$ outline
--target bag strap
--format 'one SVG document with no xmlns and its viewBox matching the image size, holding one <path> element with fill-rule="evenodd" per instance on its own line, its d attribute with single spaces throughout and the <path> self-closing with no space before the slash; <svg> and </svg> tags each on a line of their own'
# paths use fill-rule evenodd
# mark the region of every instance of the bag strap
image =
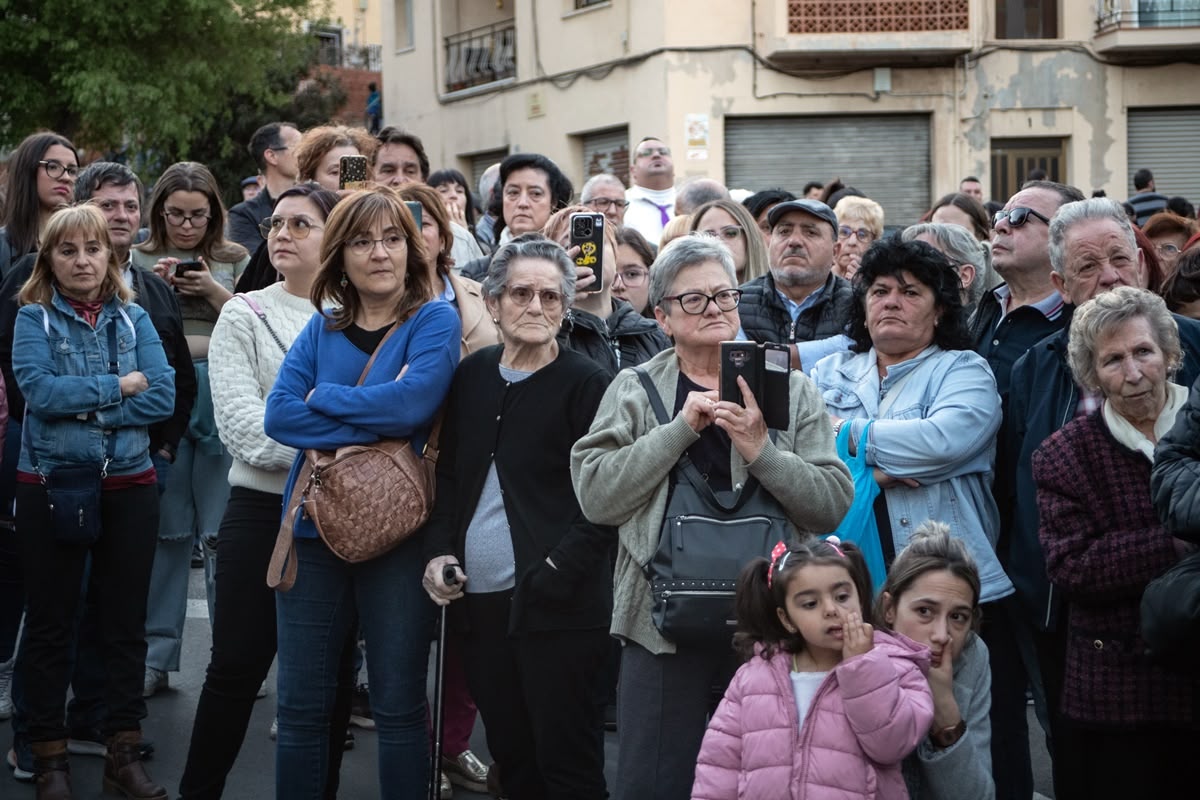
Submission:
<svg viewBox="0 0 1200 800">
<path fill-rule="evenodd" d="M 250 297 L 246 294 L 242 293 L 238 293 L 233 296 L 240 299 L 247 304 L 250 308 L 262 322 L 271 337 L 285 356 L 288 352 L 288 348 L 274 330 L 269 321 L 263 309 Z"/>
<path fill-rule="evenodd" d="M 302 504 L 304 493 L 299 486 L 295 486 L 281 523 L 266 575 L 266 583 L 269 588 L 282 592 L 290 590 L 296 581 L 297 573 L 297 562 L 294 539 L 294 527 L 299 509 Z"/>
<path fill-rule="evenodd" d="M 401 327 L 401 323 L 397 321 L 380 341 L 368 360 L 355 386 L 361 385 L 370 371 L 377 357 L 385 344 Z"/>
</svg>

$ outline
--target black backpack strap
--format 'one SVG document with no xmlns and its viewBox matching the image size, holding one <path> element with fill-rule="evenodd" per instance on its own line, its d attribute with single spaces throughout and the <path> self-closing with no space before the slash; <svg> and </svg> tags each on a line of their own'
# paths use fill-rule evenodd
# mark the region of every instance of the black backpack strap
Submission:
<svg viewBox="0 0 1200 800">
<path fill-rule="evenodd" d="M 652 407 L 660 424 L 664 425 L 669 423 L 671 419 L 666 410 L 665 406 L 659 393 L 647 371 L 642 366 L 635 366 L 633 369 L 637 374 L 649 398 Z"/>
</svg>

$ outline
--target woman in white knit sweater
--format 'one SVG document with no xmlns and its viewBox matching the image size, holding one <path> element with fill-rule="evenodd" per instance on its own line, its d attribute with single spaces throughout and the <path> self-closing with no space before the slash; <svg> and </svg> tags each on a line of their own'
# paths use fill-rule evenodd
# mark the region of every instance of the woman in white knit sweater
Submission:
<svg viewBox="0 0 1200 800">
<path fill-rule="evenodd" d="M 256 694 L 269 670 L 276 651 L 275 593 L 264 582 L 279 525 L 285 481 L 297 452 L 266 437 L 263 425 L 265 403 L 288 348 L 316 311 L 308 296 L 318 269 L 325 219 L 339 198 L 313 182 L 289 188 L 277 200 L 273 214 L 262 223 L 272 266 L 283 276 L 281 282 L 234 298 L 224 306 L 212 335 L 209 354 L 210 376 L 219 437 L 234 457 L 229 476 L 231 495 L 218 535 L 212 658 L 198 705 L 187 762 L 179 793 L 186 800 L 220 797 L 243 740 Z M 342 747 L 331 748 L 331 781 L 336 782 Z M 338 744 L 346 731 L 343 719 Z"/>
</svg>

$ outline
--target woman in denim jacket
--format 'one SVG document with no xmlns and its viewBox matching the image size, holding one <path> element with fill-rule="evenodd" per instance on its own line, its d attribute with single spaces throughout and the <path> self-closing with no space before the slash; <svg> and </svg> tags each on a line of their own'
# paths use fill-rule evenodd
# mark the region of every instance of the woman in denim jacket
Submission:
<svg viewBox="0 0 1200 800">
<path fill-rule="evenodd" d="M 173 414 L 174 379 L 159 338 L 147 314 L 133 300 L 113 253 L 104 216 L 91 205 L 57 211 L 46 227 L 31 278 L 22 288 L 14 335 L 13 368 L 27 405 L 16 495 L 16 523 L 21 541 L 27 594 L 26 635 L 16 664 L 24 684 L 39 799 L 71 797 L 66 751 L 65 698 L 70 677 L 67 653 L 73 642 L 85 566 L 90 559 L 91 595 L 101 602 L 103 656 L 108 671 L 107 718 L 100 727 L 108 739 L 104 786 L 133 798 L 165 798 L 167 793 L 149 779 L 139 761 L 140 721 L 147 714 L 140 687 L 144 660 L 146 603 L 159 514 L 155 472 L 149 454 L 148 426 Z M 44 480 L 60 467 L 93 467 L 102 476 L 98 538 L 70 524 L 54 523 Z"/>
<path fill-rule="evenodd" d="M 993 375 L 985 360 L 970 350 L 957 273 L 948 259 L 926 243 L 889 240 L 878 241 L 864 256 L 855 283 L 856 300 L 851 313 L 852 350 L 828 356 L 817 363 L 811 374 L 824 399 L 836 431 L 850 425 L 850 454 L 865 447 L 866 463 L 873 467 L 886 513 L 877 505 L 876 522 L 889 525 L 895 550 L 902 549 L 918 526 L 930 518 L 948 523 L 953 536 L 963 540 L 980 571 L 983 603 L 995 601 L 1014 591 L 995 554 L 1000 518 L 991 490 L 997 431 L 1001 421 L 1001 405 Z"/>
</svg>

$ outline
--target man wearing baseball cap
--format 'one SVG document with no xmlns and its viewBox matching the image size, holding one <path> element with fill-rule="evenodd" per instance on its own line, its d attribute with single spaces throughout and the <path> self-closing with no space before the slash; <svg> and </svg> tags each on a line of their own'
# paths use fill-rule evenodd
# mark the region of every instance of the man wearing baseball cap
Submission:
<svg viewBox="0 0 1200 800">
<path fill-rule="evenodd" d="M 831 207 L 817 200 L 800 199 L 780 203 L 771 209 L 768 216 L 771 233 L 769 244 L 770 272 L 741 285 L 743 294 L 739 307 L 743 335 L 749 340 L 791 345 L 793 368 L 808 369 L 826 354 L 849 348 L 852 342 L 845 334 L 853 301 L 853 291 L 849 282 L 832 273 L 837 237 L 837 219 Z"/>
</svg>

